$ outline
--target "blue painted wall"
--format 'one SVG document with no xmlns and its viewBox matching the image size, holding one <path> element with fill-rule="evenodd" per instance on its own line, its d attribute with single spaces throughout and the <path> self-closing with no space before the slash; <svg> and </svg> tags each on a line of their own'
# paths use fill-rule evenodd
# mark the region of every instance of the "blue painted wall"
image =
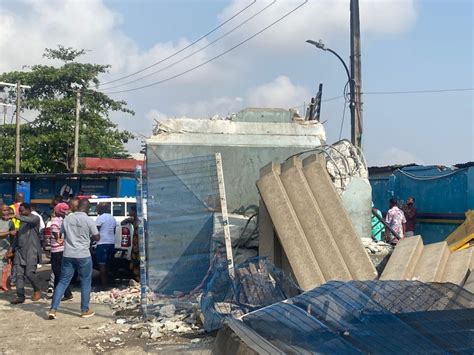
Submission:
<svg viewBox="0 0 474 355">
<path fill-rule="evenodd" d="M 392 175 L 370 177 L 374 206 L 384 212 L 387 212 L 389 199 L 394 197 L 403 203 L 409 195 L 415 197 L 418 213 L 417 234 L 421 234 L 425 243 L 431 243 L 443 240 L 455 229 L 464 218 L 464 213 L 470 209 L 474 209 L 474 167 L 459 169 L 440 169 L 435 166 L 418 166 L 414 167 L 408 167 L 395 171 Z"/>
</svg>

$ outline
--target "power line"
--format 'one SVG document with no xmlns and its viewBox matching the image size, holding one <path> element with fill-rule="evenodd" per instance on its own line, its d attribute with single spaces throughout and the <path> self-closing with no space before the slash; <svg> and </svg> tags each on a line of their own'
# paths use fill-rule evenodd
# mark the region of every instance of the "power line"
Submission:
<svg viewBox="0 0 474 355">
<path fill-rule="evenodd" d="M 175 56 L 180 53 L 189 48 L 217 30 L 222 27 L 230 21 L 245 11 L 256 3 L 256 0 L 254 1 L 233 15 L 225 21 L 216 27 L 215 27 L 188 45 L 172 54 L 167 57 L 160 60 L 142 69 L 135 72 L 122 77 L 117 78 L 117 79 L 106 82 L 98 85 L 103 86 L 108 84 L 122 80 L 130 77 L 145 71 Z"/>
<path fill-rule="evenodd" d="M 433 93 L 451 92 L 468 91 L 473 91 L 474 89 L 474 88 L 451 88 L 447 89 L 442 89 L 424 90 L 420 90 L 398 91 L 380 91 L 364 92 L 361 94 L 368 95 L 381 95 L 402 94 L 412 94 Z"/>
<path fill-rule="evenodd" d="M 276 3 L 276 0 L 273 0 L 272 2 L 259 11 L 228 31 L 205 46 L 193 52 L 177 61 L 171 63 L 163 68 L 160 69 L 133 80 L 104 89 L 108 90 L 123 86 L 134 83 L 141 80 L 145 79 L 156 74 L 166 70 L 182 62 L 200 52 L 206 49 L 215 43 L 221 40 L 241 27 L 263 12 Z"/>
<path fill-rule="evenodd" d="M 187 70 L 162 80 L 143 86 L 130 89 L 111 92 L 106 92 L 106 94 L 114 94 L 127 92 L 134 91 L 154 86 L 171 80 L 184 75 L 205 65 L 217 59 L 234 50 L 247 42 L 251 40 L 281 21 L 296 11 L 308 2 L 308 0 L 305 1 L 270 24 L 246 39 L 237 44 L 225 51 L 211 58 L 206 61 Z"/>
</svg>

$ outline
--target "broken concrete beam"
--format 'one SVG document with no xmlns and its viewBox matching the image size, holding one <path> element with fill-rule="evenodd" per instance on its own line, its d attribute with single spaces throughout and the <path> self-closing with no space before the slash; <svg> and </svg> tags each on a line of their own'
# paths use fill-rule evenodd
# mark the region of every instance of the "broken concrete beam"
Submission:
<svg viewBox="0 0 474 355">
<path fill-rule="evenodd" d="M 360 280 L 371 280 L 378 276 L 375 268 L 366 252 L 362 242 L 357 233 L 344 207 L 341 199 L 328 175 L 326 168 L 322 166 L 318 160 L 317 155 L 313 155 L 303 160 L 303 171 L 311 191 L 319 206 L 325 221 L 334 238 L 340 252 L 350 272 L 353 279 Z"/>
<path fill-rule="evenodd" d="M 274 231 L 274 227 L 267 209 L 265 205 L 262 200 L 260 200 L 259 207 L 258 223 L 259 237 L 259 256 L 265 256 L 274 264 L 279 267 L 281 266 L 281 246 L 276 238 Z"/>
<path fill-rule="evenodd" d="M 261 169 L 261 176 L 257 183 L 257 187 L 266 206 L 275 228 L 281 244 L 284 249 L 289 261 L 297 282 L 302 289 L 308 290 L 323 284 L 325 280 L 303 230 L 282 183 L 279 176 L 280 170 L 278 165 L 271 163 Z"/>
<path fill-rule="evenodd" d="M 471 263 L 473 258 L 474 252 L 473 247 L 468 249 L 462 250 L 450 253 L 441 281 L 444 282 L 450 282 L 462 286 L 467 276 L 470 271 Z"/>
<path fill-rule="evenodd" d="M 313 195 L 302 170 L 302 160 L 297 157 L 293 157 L 281 165 L 281 171 L 280 178 L 305 234 L 307 240 L 317 261 L 326 282 L 332 280 L 338 280 L 347 281 L 352 279 L 351 275 L 340 253 L 332 235 L 324 219 L 319 206 Z"/>
<path fill-rule="evenodd" d="M 423 282 L 440 282 L 442 278 L 448 258 L 450 253 L 446 241 L 425 245 L 414 271 L 412 278 L 413 280 L 417 280 Z M 410 237 L 406 239 L 412 238 Z"/>
<path fill-rule="evenodd" d="M 412 278 L 417 264 L 423 250 L 423 242 L 421 236 L 414 236 L 412 237 L 404 238 L 396 246 L 379 280 L 408 280 Z"/>
</svg>

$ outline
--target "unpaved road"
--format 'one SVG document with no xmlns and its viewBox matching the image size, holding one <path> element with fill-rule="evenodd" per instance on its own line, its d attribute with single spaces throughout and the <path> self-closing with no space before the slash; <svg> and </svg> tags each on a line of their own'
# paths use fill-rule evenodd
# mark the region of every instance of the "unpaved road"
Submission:
<svg viewBox="0 0 474 355">
<path fill-rule="evenodd" d="M 209 354 L 212 343 L 212 338 L 204 337 L 197 343 L 192 342 L 192 338 L 173 336 L 164 338 L 154 342 L 148 339 L 140 338 L 141 329 L 132 329 L 126 325 L 116 324 L 112 309 L 108 305 L 98 304 L 91 304 L 91 308 L 96 312 L 95 316 L 88 319 L 80 319 L 80 294 L 77 289 L 73 289 L 74 297 L 72 301 L 62 302 L 56 320 L 47 320 L 46 315 L 51 303 L 45 296 L 38 302 L 33 302 L 28 299 L 23 305 L 11 305 L 10 301 L 16 296 L 13 291 L 0 294 L 0 354 L 7 354 L 95 354 L 99 353 L 116 354 L 140 354 L 149 353 L 172 354 Z M 49 265 L 44 265 L 38 273 L 45 283 L 49 275 Z M 27 297 L 31 296 L 31 289 L 27 289 Z M 120 341 L 111 342 L 111 338 L 119 338 Z"/>
</svg>

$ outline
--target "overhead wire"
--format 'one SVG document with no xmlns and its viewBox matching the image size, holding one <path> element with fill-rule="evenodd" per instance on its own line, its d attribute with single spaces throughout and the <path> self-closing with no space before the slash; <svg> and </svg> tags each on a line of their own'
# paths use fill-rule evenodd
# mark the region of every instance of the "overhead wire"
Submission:
<svg viewBox="0 0 474 355">
<path fill-rule="evenodd" d="M 259 11 L 225 33 L 209 43 L 207 45 L 192 52 L 186 56 L 160 69 L 145 75 L 133 80 L 120 84 L 105 88 L 105 90 L 109 90 L 130 84 L 134 83 L 147 78 L 164 71 L 182 62 L 200 52 L 201 52 L 217 42 L 221 40 L 238 29 L 269 8 L 275 4 L 277 0 L 273 0 L 272 2 L 263 8 Z"/>
<path fill-rule="evenodd" d="M 433 93 L 451 92 L 468 91 L 474 91 L 474 87 L 470 87 L 472 88 L 455 88 L 441 89 L 423 90 L 419 90 L 397 91 L 382 91 L 362 92 L 363 95 L 381 95 L 402 94 L 412 94 Z"/>
<path fill-rule="evenodd" d="M 143 72 L 155 66 L 160 64 L 169 59 L 175 56 L 194 45 L 199 42 L 203 39 L 216 31 L 235 18 L 244 12 L 256 3 L 256 0 L 254 1 L 230 17 L 219 25 L 215 27 L 186 46 L 179 50 L 164 58 L 159 60 L 144 68 L 132 73 L 122 77 L 109 81 L 99 84 L 98 87 L 102 86 L 122 80 Z"/>
<path fill-rule="evenodd" d="M 236 49 L 259 35 L 283 20 L 284 19 L 289 16 L 307 3 L 310 0 L 304 0 L 303 2 L 288 12 L 259 31 L 248 37 L 244 40 L 235 45 L 221 53 L 207 60 L 184 71 L 166 78 L 149 84 L 134 88 L 123 90 L 108 92 L 104 92 L 107 94 L 115 94 L 134 91 L 154 86 L 171 80 L 182 76 L 188 73 L 206 65 L 211 62 L 219 58 Z"/>
</svg>

